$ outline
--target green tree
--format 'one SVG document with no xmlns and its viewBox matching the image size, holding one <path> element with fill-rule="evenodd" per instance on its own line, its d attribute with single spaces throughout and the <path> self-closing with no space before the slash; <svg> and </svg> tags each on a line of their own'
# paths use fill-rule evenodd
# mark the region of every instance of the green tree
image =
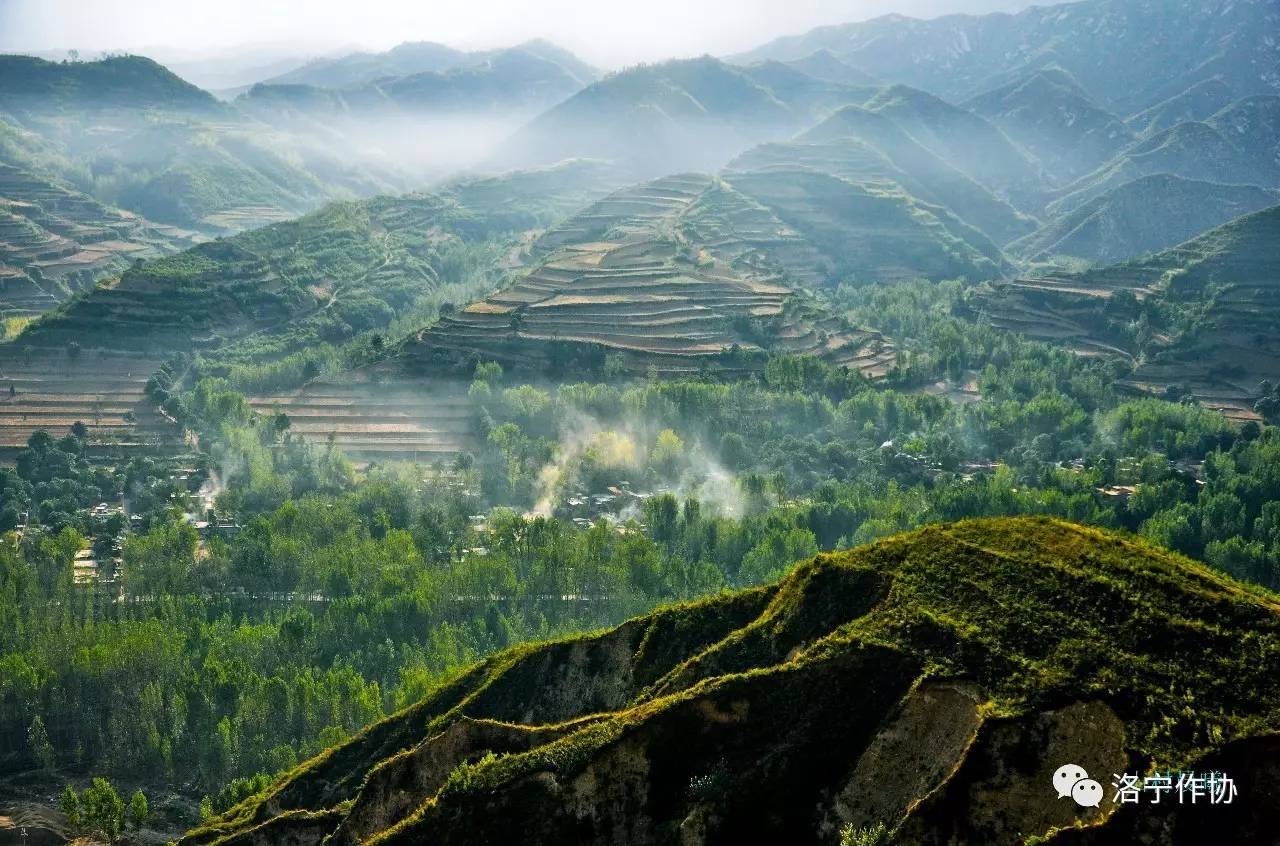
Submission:
<svg viewBox="0 0 1280 846">
<path fill-rule="evenodd" d="M 672 429 L 664 429 L 658 434 L 651 458 L 652 463 L 661 473 L 669 475 L 673 473 L 678 463 L 683 456 L 685 446 L 683 440 Z"/>
<path fill-rule="evenodd" d="M 65 788 L 60 799 L 60 808 L 66 817 L 71 828 L 77 831 L 81 831 L 83 822 L 81 801 L 79 795 L 69 783 Z"/>
<path fill-rule="evenodd" d="M 881 822 L 871 826 L 856 828 L 851 824 L 847 824 L 840 830 L 840 846 L 888 846 L 891 842 L 886 826 Z"/>
<path fill-rule="evenodd" d="M 138 788 L 131 797 L 128 807 L 127 815 L 129 824 L 135 831 L 141 829 L 147 820 L 150 814 L 148 803 L 142 791 Z"/>
<path fill-rule="evenodd" d="M 747 553 L 742 562 L 741 577 L 744 584 L 753 584 L 768 581 L 782 574 L 793 562 L 813 557 L 818 551 L 816 540 L 811 531 L 799 528 L 793 528 L 785 532 L 775 531 L 761 541 Z"/>
<path fill-rule="evenodd" d="M 33 757 L 45 772 L 51 771 L 55 768 L 56 762 L 55 750 L 49 738 L 45 725 L 41 716 L 37 714 L 33 719 L 28 729 L 27 736 L 29 749 Z"/>
<path fill-rule="evenodd" d="M 83 792 L 81 799 L 83 824 L 86 830 L 100 832 L 110 839 L 117 837 L 123 829 L 125 806 L 123 801 L 115 789 L 106 778 L 93 778 L 91 786 Z"/>
</svg>

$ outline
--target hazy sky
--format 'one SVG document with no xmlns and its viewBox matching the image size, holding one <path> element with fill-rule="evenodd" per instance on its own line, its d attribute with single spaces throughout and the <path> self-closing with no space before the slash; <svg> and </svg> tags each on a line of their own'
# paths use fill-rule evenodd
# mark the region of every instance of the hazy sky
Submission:
<svg viewBox="0 0 1280 846">
<path fill-rule="evenodd" d="M 83 53 L 107 50 L 128 50 L 155 54 L 214 53 L 236 45 L 261 45 L 263 53 L 280 55 L 286 49 L 309 55 L 344 45 L 383 49 L 408 40 L 433 40 L 464 48 L 499 47 L 535 37 L 546 37 L 605 68 L 641 61 L 706 53 L 723 54 L 746 49 L 778 35 L 799 32 L 819 25 L 863 19 L 892 11 L 925 18 L 952 12 L 1011 10 L 1030 5 L 1024 0 L 624 0 L 541 0 L 535 3 L 518 0 L 175 0 L 0 0 L 0 52 L 36 52 L 75 47 Z"/>
</svg>

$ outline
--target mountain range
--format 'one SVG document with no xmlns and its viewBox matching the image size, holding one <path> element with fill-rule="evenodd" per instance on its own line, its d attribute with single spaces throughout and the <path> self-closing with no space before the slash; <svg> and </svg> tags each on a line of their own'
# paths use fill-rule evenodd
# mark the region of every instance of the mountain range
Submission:
<svg viewBox="0 0 1280 846">
<path fill-rule="evenodd" d="M 442 73 L 504 62 L 521 56 L 538 58 L 557 65 L 581 87 L 599 77 L 598 71 L 568 51 L 544 40 L 534 40 L 509 48 L 494 50 L 465 52 L 434 42 L 407 42 L 381 53 L 359 52 L 337 57 L 314 60 L 297 68 L 261 81 L 265 85 L 302 85 L 330 89 L 356 88 L 384 79 L 409 77 L 425 73 Z"/>
<path fill-rule="evenodd" d="M 824 27 L 799 35 L 783 37 L 732 59 L 742 63 L 771 59 L 793 62 L 825 50 L 844 64 L 882 80 L 909 84 L 958 103 L 996 89 L 1054 65 L 1066 71 L 1109 111 L 1121 114 L 1137 113 L 1179 95 L 1198 84 L 1217 77 L 1237 96 L 1277 93 L 1280 88 L 1280 59 L 1273 45 L 1280 14 L 1268 0 L 1203 3 L 1193 0 L 1085 0 L 1068 4 L 1034 6 L 1015 14 L 951 15 L 923 21 L 894 14 L 863 22 Z"/>
</svg>

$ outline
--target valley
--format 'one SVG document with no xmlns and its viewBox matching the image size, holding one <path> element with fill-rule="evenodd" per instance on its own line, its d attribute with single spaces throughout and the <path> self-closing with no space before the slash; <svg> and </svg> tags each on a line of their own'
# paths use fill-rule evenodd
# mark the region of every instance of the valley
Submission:
<svg viewBox="0 0 1280 846">
<path fill-rule="evenodd" d="M 293 391 L 251 395 L 246 398 L 254 411 L 262 415 L 287 414 L 290 433 L 318 445 L 332 444 L 359 466 L 375 463 L 408 462 L 427 465 L 454 460 L 459 453 L 472 446 L 471 409 L 463 384 L 445 382 L 436 384 L 382 377 L 376 372 L 355 374 L 334 382 L 316 381 Z"/>
</svg>

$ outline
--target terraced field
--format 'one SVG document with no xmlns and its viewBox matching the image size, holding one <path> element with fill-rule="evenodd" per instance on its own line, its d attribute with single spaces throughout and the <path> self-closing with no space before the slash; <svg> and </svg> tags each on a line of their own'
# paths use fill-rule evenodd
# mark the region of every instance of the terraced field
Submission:
<svg viewBox="0 0 1280 846">
<path fill-rule="evenodd" d="M 34 316 L 49 310 L 76 291 L 92 284 L 97 278 L 121 271 L 137 259 L 154 258 L 191 245 L 201 238 L 195 233 L 146 221 L 137 215 L 104 205 L 83 194 L 13 166 L 0 163 L 0 318 Z"/>
<path fill-rule="evenodd" d="M 145 394 L 145 383 L 160 362 L 154 358 L 98 349 L 83 349 L 78 357 L 29 356 L 12 344 L 0 346 L 0 462 L 11 463 L 33 432 L 42 429 L 61 437 L 75 422 L 83 422 L 90 429 L 90 453 L 98 457 L 124 456 L 141 452 L 173 452 L 182 446 L 180 429 L 163 416 Z"/>
<path fill-rule="evenodd" d="M 630 372 L 683 373 L 713 366 L 731 370 L 749 365 L 723 357 L 734 350 L 770 349 L 818 356 L 878 375 L 893 366 L 893 347 L 879 334 L 847 327 L 806 300 L 787 282 L 821 278 L 825 259 L 808 241 L 760 205 L 714 177 L 685 173 L 618 191 L 544 235 L 533 247 L 534 268 L 508 288 L 440 322 L 409 345 L 409 357 L 417 361 L 495 359 L 511 367 L 534 369 L 593 366 L 609 352 Z"/>
<path fill-rule="evenodd" d="M 895 184 L 854 182 L 830 174 L 796 167 L 779 167 L 726 175 L 732 186 L 769 208 L 785 224 L 800 232 L 829 259 L 832 279 L 870 281 L 925 278 L 938 280 L 965 277 L 973 281 L 1003 277 L 1007 265 L 998 249 L 978 231 L 941 207 L 918 201 Z"/>
<path fill-rule="evenodd" d="M 439 197 L 420 195 L 331 205 L 301 219 L 243 233 L 125 271 L 116 283 L 96 288 L 91 295 L 77 300 L 53 320 L 42 321 L 25 332 L 23 341 L 42 347 L 63 345 L 79 338 L 111 338 L 111 344 L 129 349 L 163 352 L 195 348 L 214 349 L 239 339 L 312 327 L 311 341 L 330 324 L 347 324 L 353 332 L 371 328 L 430 293 L 439 284 L 435 249 L 453 206 Z"/>
<path fill-rule="evenodd" d="M 1135 367 L 1121 384 L 1144 392 L 1163 393 L 1171 388 L 1238 419 L 1257 419 L 1252 409 L 1261 380 L 1280 381 L 1280 349 L 1274 332 L 1280 314 L 1280 205 L 1233 220 L 1181 245 L 1150 256 L 1096 270 L 1000 283 L 979 292 L 972 302 L 979 313 L 996 326 L 1061 345 L 1081 353 L 1120 356 Z"/>
<path fill-rule="evenodd" d="M 205 216 L 199 220 L 202 227 L 224 234 L 232 234 L 242 231 L 288 220 L 296 216 L 285 210 L 274 206 L 256 205 L 247 205 L 222 210 Z"/>
<path fill-rule="evenodd" d="M 868 178 L 891 179 L 912 195 L 929 203 L 944 206 L 952 213 L 984 233 L 993 242 L 1003 244 L 1035 229 L 1034 222 L 943 158 L 921 144 L 889 115 L 848 105 L 780 149 L 820 145 L 828 150 L 854 146 L 871 152 L 875 159 L 860 161 L 852 170 L 847 157 L 837 158 L 835 168 L 819 167 L 825 172 L 858 182 Z M 963 162 L 966 156 L 947 151 Z M 913 121 L 920 133 L 919 121 Z"/>
<path fill-rule="evenodd" d="M 196 349 L 260 363 L 322 343 L 339 343 L 421 309 L 445 284 L 497 287 L 482 270 L 468 276 L 467 262 L 477 265 L 523 241 L 523 235 L 584 206 L 597 178 L 605 178 L 598 167 L 568 167 L 450 184 L 436 194 L 413 194 L 331 204 L 309 215 L 198 245 L 182 253 L 129 268 L 110 284 L 100 286 L 24 332 L 23 342 L 39 347 L 62 347 L 73 340 L 160 353 Z M 532 208 L 521 207 L 518 200 L 535 193 L 540 202 Z M 242 341 L 243 350 L 229 349 Z"/>
<path fill-rule="evenodd" d="M 315 444 L 335 443 L 358 467 L 378 462 L 403 461 L 429 464 L 439 460 L 448 460 L 469 446 L 471 405 L 467 397 L 467 384 L 438 381 L 414 381 L 392 377 L 372 378 L 370 372 L 355 372 L 335 381 L 312 383 L 298 390 L 250 397 L 250 404 L 260 413 L 284 412 L 291 419 L 290 431 Z"/>
<path fill-rule="evenodd" d="M 458 182 L 433 195 L 417 195 L 335 204 L 307 217 L 199 245 L 179 254 L 133 267 L 28 327 L 16 341 L 0 346 L 0 391 L 5 425 L 0 442 L 10 460 L 34 429 L 61 432 L 79 419 L 92 427 L 95 449 L 178 446 L 180 434 L 144 398 L 145 382 L 174 351 L 196 349 L 234 364 L 238 354 L 256 362 L 386 324 L 413 309 L 442 283 L 491 291 L 487 273 L 468 281 L 463 260 L 481 264 L 517 257 L 549 219 L 557 219 L 604 192 L 595 185 L 609 176 L 590 164 Z M 390 460 L 430 461 L 457 453 L 467 434 L 465 390 L 356 372 L 339 384 L 313 384 L 299 390 L 253 398 L 259 411 L 279 406 L 296 420 L 293 431 L 318 442 L 333 439 L 359 463 Z M 535 195 L 536 205 L 509 202 Z M 80 346 L 79 357 L 71 358 L 72 342 Z"/>
</svg>

